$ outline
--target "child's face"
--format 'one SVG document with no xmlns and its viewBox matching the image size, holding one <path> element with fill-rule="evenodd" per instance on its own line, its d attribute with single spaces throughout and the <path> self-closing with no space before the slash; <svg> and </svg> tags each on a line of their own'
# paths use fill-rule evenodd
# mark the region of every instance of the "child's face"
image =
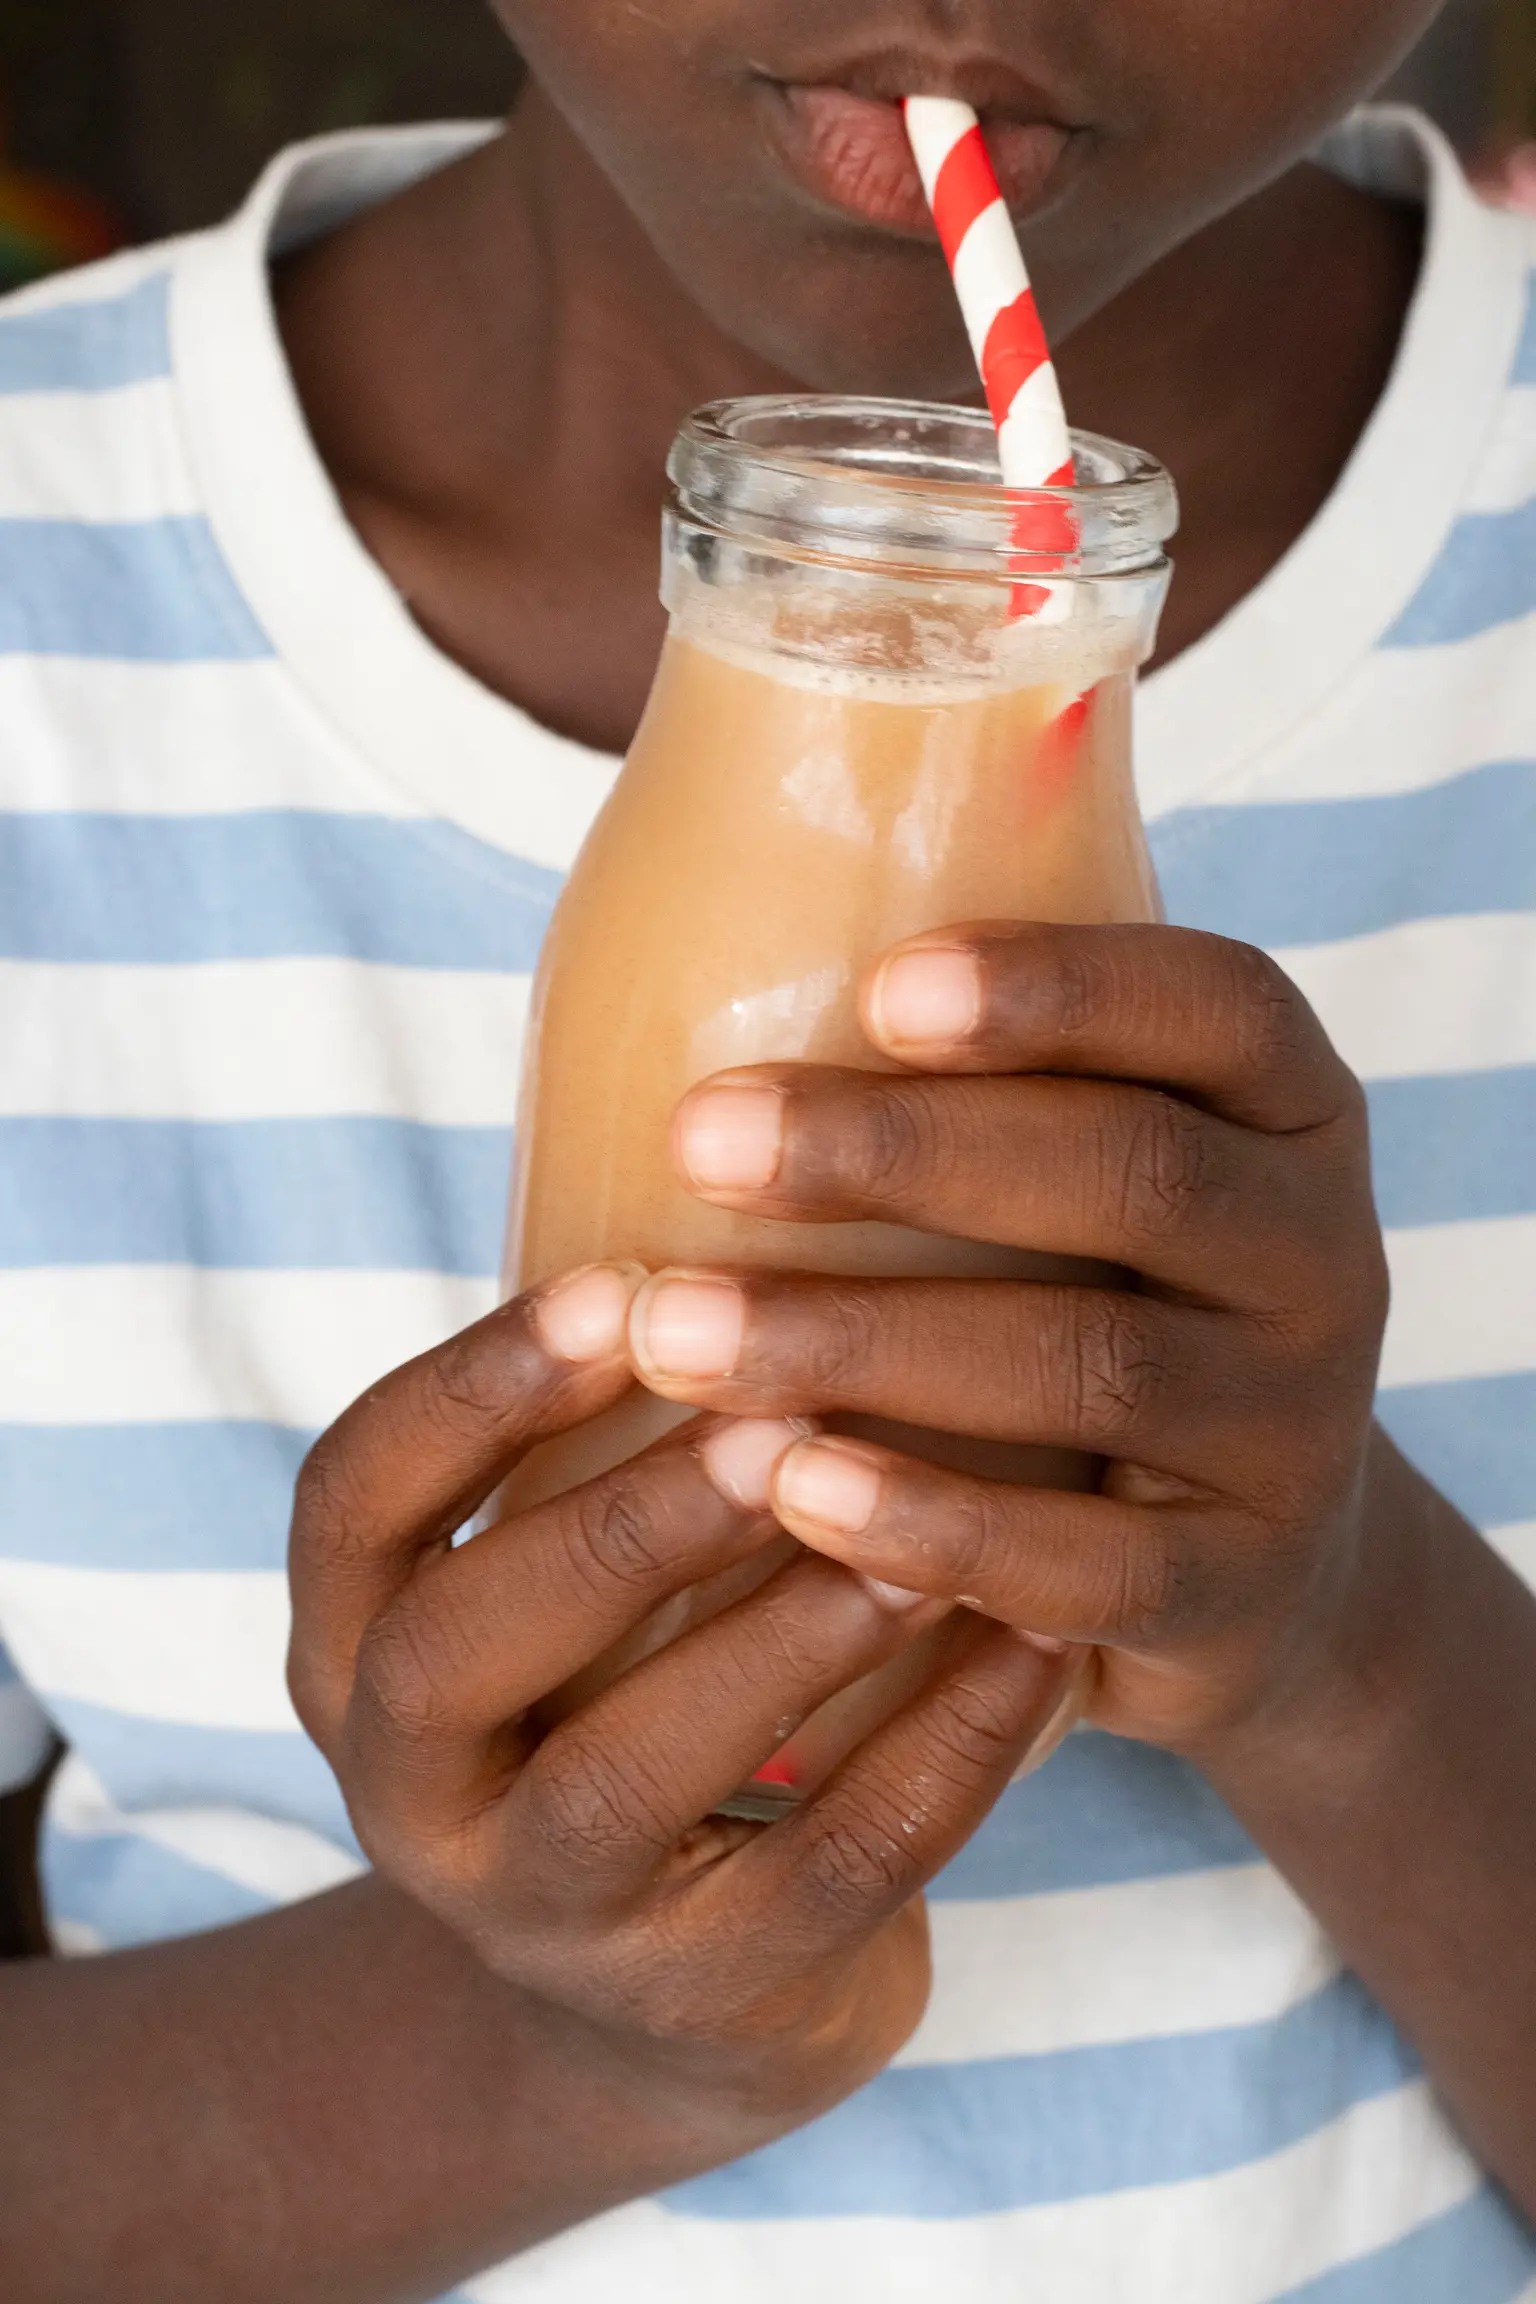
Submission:
<svg viewBox="0 0 1536 2304">
<path fill-rule="evenodd" d="M 1062 335 L 1177 241 L 1277 172 L 1386 71 L 1435 11 L 1439 0 L 495 0 L 537 77 L 698 302 L 731 337 L 813 387 L 952 393 L 970 377 L 946 281 L 919 223 L 892 113 L 831 92 L 892 99 L 905 89 L 966 95 L 988 117 L 1051 326 Z"/>
</svg>

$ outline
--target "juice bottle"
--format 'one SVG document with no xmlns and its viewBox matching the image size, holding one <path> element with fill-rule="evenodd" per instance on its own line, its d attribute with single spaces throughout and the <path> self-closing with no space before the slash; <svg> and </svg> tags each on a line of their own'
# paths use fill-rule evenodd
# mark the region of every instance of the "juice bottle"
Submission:
<svg viewBox="0 0 1536 2304">
<path fill-rule="evenodd" d="M 672 452 L 663 549 L 669 633 L 635 744 L 562 893 L 540 963 L 526 1053 L 507 1275 L 520 1288 L 597 1258 L 889 1276 L 1063 1277 L 1061 1262 L 881 1224 L 797 1225 L 756 1219 L 700 1203 L 680 1183 L 668 1153 L 672 1115 L 685 1090 L 719 1069 L 775 1059 L 881 1068 L 855 1014 L 859 974 L 892 941 L 960 920 L 1131 921 L 1157 918 L 1158 899 L 1132 783 L 1131 710 L 1135 670 L 1150 650 L 1166 581 L 1175 498 L 1163 470 L 1138 452 L 1077 434 L 1070 555 L 1030 567 L 1032 614 L 1018 613 L 1015 495 L 1001 489 L 988 419 L 967 409 L 806 397 L 720 403 L 690 418 Z M 812 1785 L 932 1667 L 931 1642 L 819 1713 L 746 1800 L 756 1813 Z M 501 1501 L 515 1510 L 604 1470 L 655 1438 L 681 1412 L 644 1394 L 529 1457 Z M 762 1579 L 792 1547 L 787 1539 L 674 1603 L 570 1690 L 570 1701 Z M 1095 1476 L 1088 1460 L 904 1430 L 881 1437 L 995 1475 L 1082 1486 Z"/>
</svg>

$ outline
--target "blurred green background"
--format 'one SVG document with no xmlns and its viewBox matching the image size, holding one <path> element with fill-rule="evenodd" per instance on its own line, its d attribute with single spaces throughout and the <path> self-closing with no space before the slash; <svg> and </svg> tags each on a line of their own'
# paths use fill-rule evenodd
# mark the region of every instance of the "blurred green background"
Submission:
<svg viewBox="0 0 1536 2304">
<path fill-rule="evenodd" d="M 270 152 L 296 137 L 367 122 L 492 114 L 506 107 L 516 88 L 516 62 L 482 0 L 0 0 L 0 283 L 13 282 L 123 239 L 147 238 L 206 222 L 229 210 Z M 1402 90 L 1437 115 L 1466 152 L 1494 172 L 1505 154 L 1536 134 L 1536 0 L 1456 0 L 1401 77 Z"/>
</svg>

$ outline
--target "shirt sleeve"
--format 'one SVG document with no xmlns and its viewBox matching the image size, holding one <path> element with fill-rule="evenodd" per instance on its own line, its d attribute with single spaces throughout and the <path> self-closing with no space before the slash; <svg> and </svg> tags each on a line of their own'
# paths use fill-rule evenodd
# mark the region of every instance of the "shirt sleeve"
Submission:
<svg viewBox="0 0 1536 2304">
<path fill-rule="evenodd" d="M 20 1675 L 8 1651 L 0 1643 L 0 1797 L 30 1782 L 45 1761 L 54 1739 L 54 1731 L 48 1717 Z"/>
</svg>

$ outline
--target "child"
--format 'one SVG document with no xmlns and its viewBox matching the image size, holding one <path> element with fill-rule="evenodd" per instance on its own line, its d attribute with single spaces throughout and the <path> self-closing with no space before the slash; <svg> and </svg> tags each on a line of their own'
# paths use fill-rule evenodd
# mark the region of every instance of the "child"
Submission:
<svg viewBox="0 0 1536 2304">
<path fill-rule="evenodd" d="M 40 1706 L 64 1742 L 41 1853 L 54 1945 L 105 1959 L 24 1964 L 0 1977 L 4 2293 L 23 2300 L 590 2299 L 1503 2304 L 1536 2286 L 1536 1602 L 1499 1553 L 1536 1566 L 1536 993 L 1530 226 L 1481 209 L 1422 122 L 1367 115 L 1302 157 L 1423 28 L 1426 0 L 1100 0 L 1082 3 L 499 0 L 531 76 L 510 128 L 362 134 L 284 156 L 230 226 L 32 291 L 0 314 L 0 725 L 4 730 L 4 1485 L 0 1626 L 15 1666 L 11 1781 L 35 1765 Z M 870 1031 L 909 1071 L 693 1107 L 693 1188 L 774 1215 L 865 1211 L 1131 1266 L 1139 1292 L 992 1287 L 947 1336 L 908 1290 L 652 1280 L 602 1270 L 490 1312 L 525 986 L 552 899 L 635 724 L 655 658 L 658 474 L 680 416 L 716 395 L 797 386 L 956 396 L 973 388 L 948 282 L 905 161 L 893 99 L 923 90 L 976 103 L 1020 219 L 1075 420 L 1161 454 L 1183 491 L 1179 568 L 1138 739 L 1170 929 L 949 931 L 893 956 L 870 989 Z M 973 1645 L 797 1818 L 761 1834 L 710 1813 L 791 1717 L 903 1638 L 912 1594 L 977 1605 Z M 446 1542 L 528 1437 L 596 1412 L 629 1383 L 624 1321 L 649 1382 L 722 1418 L 584 1494 L 454 1551 Z M 761 1594 L 536 1744 L 517 1716 L 666 1592 L 758 1538 L 769 1501 L 809 1551 Z M 1109 1461 L 1100 1495 L 1049 1498 L 794 1435 L 773 1421 L 785 1399 L 1089 1448 Z M 1081 1669 L 1091 1721 L 1034 1777 L 1008 1781 Z M 298 1495 L 292 1709 L 282 1548 L 296 1473 L 319 1433 Z"/>
</svg>

